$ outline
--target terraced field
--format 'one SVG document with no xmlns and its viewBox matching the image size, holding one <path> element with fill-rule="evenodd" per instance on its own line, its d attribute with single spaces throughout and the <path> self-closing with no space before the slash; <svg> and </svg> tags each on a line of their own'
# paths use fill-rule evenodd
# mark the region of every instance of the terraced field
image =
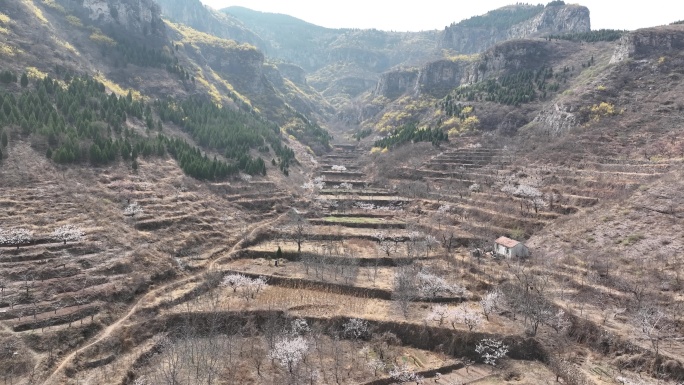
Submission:
<svg viewBox="0 0 684 385">
<path fill-rule="evenodd" d="M 475 147 L 449 148 L 417 168 L 420 184 L 406 190 L 401 179 L 390 181 L 391 188 L 378 185 L 364 171 L 366 150 L 352 145 L 340 145 L 320 160 L 310 183 L 291 193 L 264 179 L 201 184 L 181 176 L 172 160 L 142 162 L 138 175 L 118 168 L 99 170 L 97 175 L 81 170 L 27 187 L 10 187 L 0 204 L 9 214 L 6 229 L 26 228 L 34 232 L 30 242 L 0 248 L 3 277 L 0 337 L 23 352 L 12 359 L 11 365 L 42 368 L 44 383 L 166 382 L 171 369 L 187 383 L 207 382 L 213 375 L 227 378 L 226 383 L 317 383 L 380 384 L 401 382 L 400 372 L 438 382 L 504 383 L 512 378 L 521 383 L 536 384 L 560 376 L 567 384 L 613 377 L 613 363 L 605 356 L 595 335 L 612 335 L 611 349 L 622 347 L 622 338 L 639 333 L 627 310 L 602 308 L 595 298 L 610 298 L 629 307 L 634 295 L 622 287 L 595 279 L 593 264 L 580 256 L 545 259 L 548 250 L 537 246 L 530 262 L 511 261 L 470 253 L 476 247 L 486 252 L 495 238 L 504 235 L 531 240 L 577 218 L 676 167 L 665 162 L 589 161 L 579 169 L 543 164 L 514 167 L 514 156 L 501 149 Z M 509 349 L 504 370 L 484 364 L 475 347 L 486 338 L 504 342 Z M 278 343 L 303 343 L 302 360 L 281 362 L 274 355 Z M 65 242 L 51 235 L 54 229 L 67 223 L 82 229 L 84 236 Z M 672 340 L 660 351 L 666 359 L 681 360 L 682 341 Z M 649 352 L 648 340 L 631 344 L 625 354 L 634 358 Z M 515 301 L 521 298 L 540 300 L 541 314 Z M 238 282 L 262 282 L 255 290 Z M 494 305 L 484 300 L 493 295 L 499 298 Z M 350 335 L 352 324 L 361 328 Z"/>
</svg>

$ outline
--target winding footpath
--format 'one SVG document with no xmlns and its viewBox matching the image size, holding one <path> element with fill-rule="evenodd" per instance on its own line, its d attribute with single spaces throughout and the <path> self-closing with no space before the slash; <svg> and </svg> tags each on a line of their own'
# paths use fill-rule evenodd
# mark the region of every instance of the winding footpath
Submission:
<svg viewBox="0 0 684 385">
<path fill-rule="evenodd" d="M 118 329 L 140 309 L 144 305 L 147 300 L 153 299 L 156 295 L 172 285 L 189 281 L 194 279 L 209 270 L 213 270 L 217 262 L 231 256 L 241 249 L 245 239 L 252 236 L 258 231 L 279 221 L 287 215 L 287 211 L 273 219 L 255 224 L 248 234 L 242 236 L 240 240 L 231 248 L 227 255 L 216 258 L 210 262 L 206 268 L 189 276 L 165 284 L 145 294 L 130 308 L 128 312 L 112 324 L 108 326 L 94 337 L 92 341 L 81 347 L 75 350 L 62 359 L 60 363 L 45 380 L 43 384 L 49 385 L 64 382 L 57 382 L 60 374 L 75 357 L 89 348 L 107 339 L 112 333 Z"/>
</svg>

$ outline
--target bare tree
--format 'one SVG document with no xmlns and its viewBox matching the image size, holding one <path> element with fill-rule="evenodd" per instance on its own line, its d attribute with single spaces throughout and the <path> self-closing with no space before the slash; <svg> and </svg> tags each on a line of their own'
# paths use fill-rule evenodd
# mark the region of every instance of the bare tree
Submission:
<svg viewBox="0 0 684 385">
<path fill-rule="evenodd" d="M 649 308 L 641 309 L 636 316 L 636 321 L 642 334 L 651 344 L 655 357 L 653 363 L 653 369 L 657 368 L 660 363 L 660 345 L 662 341 L 672 337 L 671 331 L 671 326 L 668 321 L 664 312 L 659 307 L 655 306 Z"/>
<path fill-rule="evenodd" d="M 442 326 L 445 321 L 449 318 L 451 314 L 451 310 L 445 305 L 440 304 L 433 307 L 430 313 L 429 312 L 425 319 L 427 321 L 433 321 L 437 322 L 439 326 Z"/>
<path fill-rule="evenodd" d="M 418 292 L 418 286 L 415 277 L 415 270 L 410 266 L 401 266 L 395 274 L 395 279 L 393 297 L 398 303 L 405 318 L 408 318 L 409 307 L 410 303 L 416 296 Z"/>
<path fill-rule="evenodd" d="M 311 226 L 307 219 L 299 214 L 293 211 L 287 228 L 291 237 L 293 242 L 297 243 L 297 252 L 301 254 L 301 247 L 304 242 L 309 235 L 311 231 Z"/>
<path fill-rule="evenodd" d="M 377 240 L 378 244 L 378 248 L 389 258 L 392 254 L 396 252 L 397 247 L 398 243 L 396 239 L 390 236 L 384 232 L 379 232 L 374 235 Z"/>
</svg>

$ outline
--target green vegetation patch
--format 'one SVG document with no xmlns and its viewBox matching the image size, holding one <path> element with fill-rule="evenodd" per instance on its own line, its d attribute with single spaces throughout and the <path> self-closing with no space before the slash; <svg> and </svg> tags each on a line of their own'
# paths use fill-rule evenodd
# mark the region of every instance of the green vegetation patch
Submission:
<svg viewBox="0 0 684 385">
<path fill-rule="evenodd" d="M 414 123 L 409 123 L 397 129 L 393 130 L 389 136 L 375 142 L 373 147 L 382 148 L 394 148 L 406 143 L 431 142 L 435 145 L 439 145 L 442 142 L 448 141 L 448 134 L 440 129 L 422 128 L 418 128 Z"/>
<path fill-rule="evenodd" d="M 494 28 L 500 30 L 505 30 L 532 18 L 545 10 L 543 5 L 532 6 L 528 5 L 512 6 L 491 11 L 484 15 L 476 16 L 451 25 L 466 28 Z"/>
<path fill-rule="evenodd" d="M 635 244 L 646 238 L 643 234 L 634 234 L 629 236 L 621 241 L 619 243 L 624 246 L 630 246 Z"/>
<path fill-rule="evenodd" d="M 303 144 L 308 146 L 314 150 L 314 152 L 319 153 L 330 150 L 330 141 L 332 138 L 329 132 L 322 128 L 316 123 L 311 121 L 305 116 L 297 111 L 293 110 L 296 117 L 298 117 L 301 123 L 287 127 L 286 132 L 294 137 Z"/>
<path fill-rule="evenodd" d="M 609 41 L 607 42 L 615 41 L 621 38 L 626 32 L 622 30 L 604 29 L 580 33 L 572 33 L 553 35 L 549 35 L 547 39 L 565 40 L 579 42 L 592 42 Z"/>
<path fill-rule="evenodd" d="M 9 128 L 22 134 L 40 137 L 47 148 L 46 156 L 60 164 L 88 162 L 94 165 L 103 165 L 120 159 L 135 162 L 138 156 L 164 156 L 168 153 L 176 159 L 185 173 L 198 179 L 217 180 L 242 171 L 253 175 L 266 173 L 265 162 L 260 157 L 254 158 L 249 155 L 250 149 L 274 150 L 284 174 L 294 158 L 294 152 L 282 144 L 279 127 L 244 112 L 219 107 L 208 101 L 197 98 L 183 101 L 157 101 L 151 105 L 136 99 L 130 94 L 121 97 L 106 93 L 104 84 L 88 76 L 73 77 L 67 73 L 60 82 L 49 77 L 31 80 L 24 74 L 21 78 L 22 93 L 14 94 L 0 88 L 0 129 Z M 170 139 L 161 134 L 163 127 L 162 121 L 175 123 L 193 136 L 200 145 L 223 152 L 231 162 L 210 158 L 199 149 L 180 139 Z M 128 128 L 126 124 L 132 118 L 145 123 L 147 136 Z M 0 84 L 18 82 L 15 74 L 4 70 Z"/>
<path fill-rule="evenodd" d="M 395 221 L 391 221 L 385 220 L 381 218 L 367 217 L 345 217 L 330 216 L 322 219 L 327 222 L 338 223 L 347 223 L 370 224 L 401 224 L 404 222 Z"/>
<path fill-rule="evenodd" d="M 468 106 L 456 104 L 457 101 L 486 101 L 515 106 L 546 98 L 548 92 L 557 92 L 560 87 L 560 82 L 566 82 L 571 68 L 565 67 L 562 72 L 555 73 L 551 67 L 543 67 L 537 70 L 525 70 L 475 84 L 460 87 L 451 92 L 445 99 L 442 106 L 449 116 L 458 116 L 463 108 Z"/>
<path fill-rule="evenodd" d="M 372 135 L 373 131 L 371 128 L 364 128 L 353 133 L 352 137 L 358 141 L 362 140 L 363 139 Z"/>
<path fill-rule="evenodd" d="M 261 157 L 253 158 L 249 155 L 250 149 L 257 149 L 263 153 L 269 153 L 271 148 L 278 158 L 277 164 L 283 173 L 287 174 L 290 164 L 295 161 L 294 151 L 282 143 L 280 129 L 277 125 L 250 113 L 217 106 L 212 101 L 199 97 L 194 97 L 183 101 L 168 100 L 155 102 L 154 106 L 159 112 L 160 119 L 164 122 L 171 122 L 177 125 L 190 134 L 199 145 L 215 150 L 223 154 L 225 158 L 235 160 L 239 169 L 250 174 L 266 174 L 265 163 Z"/>
</svg>

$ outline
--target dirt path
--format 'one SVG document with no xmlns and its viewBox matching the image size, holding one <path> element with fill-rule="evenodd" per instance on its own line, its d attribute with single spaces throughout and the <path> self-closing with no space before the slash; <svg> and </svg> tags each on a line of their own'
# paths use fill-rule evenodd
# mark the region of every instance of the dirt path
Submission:
<svg viewBox="0 0 684 385">
<path fill-rule="evenodd" d="M 43 383 L 45 384 L 62 383 L 57 381 L 59 375 L 72 360 L 79 354 L 91 347 L 101 342 L 107 338 L 134 314 L 149 299 L 153 298 L 157 294 L 164 291 L 168 287 L 177 283 L 194 279 L 208 270 L 212 270 L 218 261 L 222 259 L 230 256 L 239 250 L 244 242 L 245 238 L 253 235 L 258 231 L 282 219 L 288 213 L 286 212 L 273 219 L 258 223 L 232 247 L 227 255 L 212 260 L 206 269 L 186 277 L 165 284 L 143 295 L 130 309 L 126 314 L 97 334 L 92 341 L 72 352 L 62 359 L 61 363 L 56 367 Z"/>
</svg>

